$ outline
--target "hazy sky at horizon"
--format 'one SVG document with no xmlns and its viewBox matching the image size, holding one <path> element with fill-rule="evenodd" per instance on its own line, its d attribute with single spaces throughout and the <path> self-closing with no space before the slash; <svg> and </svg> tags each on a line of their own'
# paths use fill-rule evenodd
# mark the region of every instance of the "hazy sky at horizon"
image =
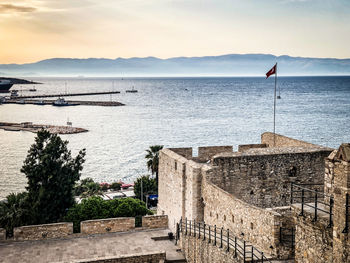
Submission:
<svg viewBox="0 0 350 263">
<path fill-rule="evenodd" d="M 153 56 L 164 58 L 179 56 L 193 56 L 216 55 L 235 53 L 268 53 L 276 55 L 284 55 L 314 57 L 350 58 L 350 0 L 342 0 L 205 0 L 0 0 L 0 63 L 26 63 L 54 57 L 72 57 L 77 58 L 100 57 L 110 58 L 123 57 L 138 57 Z"/>
</svg>

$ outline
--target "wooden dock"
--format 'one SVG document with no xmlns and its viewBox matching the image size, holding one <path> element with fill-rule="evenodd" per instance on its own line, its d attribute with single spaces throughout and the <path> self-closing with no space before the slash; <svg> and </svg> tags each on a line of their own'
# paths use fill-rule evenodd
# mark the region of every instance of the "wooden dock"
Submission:
<svg viewBox="0 0 350 263">
<path fill-rule="evenodd" d="M 18 97 L 15 99 L 8 99 L 5 101 L 1 103 L 6 104 L 17 104 L 24 105 L 22 104 L 42 105 L 53 105 L 54 100 L 27 100 L 29 99 L 24 100 L 23 97 Z M 66 101 L 70 104 L 78 105 L 95 106 L 124 106 L 125 104 L 119 102 L 113 101 Z M 62 106 L 65 107 L 67 106 Z"/>
<path fill-rule="evenodd" d="M 80 96 L 86 96 L 101 95 L 114 94 L 118 94 L 121 92 L 119 91 L 108 91 L 104 92 L 94 92 L 78 93 L 60 94 L 49 94 L 33 95 L 19 96 L 15 98 L 19 99 L 23 99 L 36 98 L 55 97 L 61 97 Z"/>
<path fill-rule="evenodd" d="M 86 129 L 68 126 L 47 125 L 36 124 L 30 123 L 32 122 L 14 123 L 0 122 L 0 129 L 3 129 L 7 131 L 28 131 L 34 133 L 36 133 L 42 129 L 44 129 L 50 132 L 50 133 L 59 134 L 72 134 L 85 132 L 89 131 Z"/>
</svg>

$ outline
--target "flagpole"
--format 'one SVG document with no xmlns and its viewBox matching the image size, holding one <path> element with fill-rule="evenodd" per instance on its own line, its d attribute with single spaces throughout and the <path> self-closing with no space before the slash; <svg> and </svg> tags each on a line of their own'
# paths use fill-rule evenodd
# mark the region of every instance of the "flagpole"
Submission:
<svg viewBox="0 0 350 263">
<path fill-rule="evenodd" d="M 274 125 L 273 129 L 274 137 L 274 148 L 276 144 L 275 132 L 275 128 L 276 112 L 276 95 L 277 79 L 277 63 L 276 61 L 275 80 L 274 95 L 274 121 L 273 119 Z"/>
</svg>

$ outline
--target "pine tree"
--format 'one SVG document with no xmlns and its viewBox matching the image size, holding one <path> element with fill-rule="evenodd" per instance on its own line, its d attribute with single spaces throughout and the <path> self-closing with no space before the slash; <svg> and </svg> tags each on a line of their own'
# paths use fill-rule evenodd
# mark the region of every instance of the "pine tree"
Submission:
<svg viewBox="0 0 350 263">
<path fill-rule="evenodd" d="M 71 153 L 67 147 L 68 141 L 63 141 L 57 134 L 53 134 L 43 130 L 38 132 L 34 143 L 30 149 L 22 167 L 21 172 L 25 174 L 28 180 L 28 185 L 26 188 L 28 192 L 28 201 L 31 205 L 33 217 L 32 223 L 37 224 L 51 223 L 56 222 L 64 216 L 67 209 L 74 205 L 73 187 L 80 177 L 80 173 L 83 167 L 85 153 L 85 149 L 81 150 L 75 158 L 72 158 Z"/>
</svg>

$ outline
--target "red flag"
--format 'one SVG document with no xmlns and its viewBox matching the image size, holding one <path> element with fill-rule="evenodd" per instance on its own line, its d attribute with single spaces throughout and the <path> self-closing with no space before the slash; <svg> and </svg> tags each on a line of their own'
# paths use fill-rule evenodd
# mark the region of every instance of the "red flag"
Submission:
<svg viewBox="0 0 350 263">
<path fill-rule="evenodd" d="M 271 75 L 276 74 L 277 66 L 277 62 L 266 74 L 266 79 Z"/>
</svg>

